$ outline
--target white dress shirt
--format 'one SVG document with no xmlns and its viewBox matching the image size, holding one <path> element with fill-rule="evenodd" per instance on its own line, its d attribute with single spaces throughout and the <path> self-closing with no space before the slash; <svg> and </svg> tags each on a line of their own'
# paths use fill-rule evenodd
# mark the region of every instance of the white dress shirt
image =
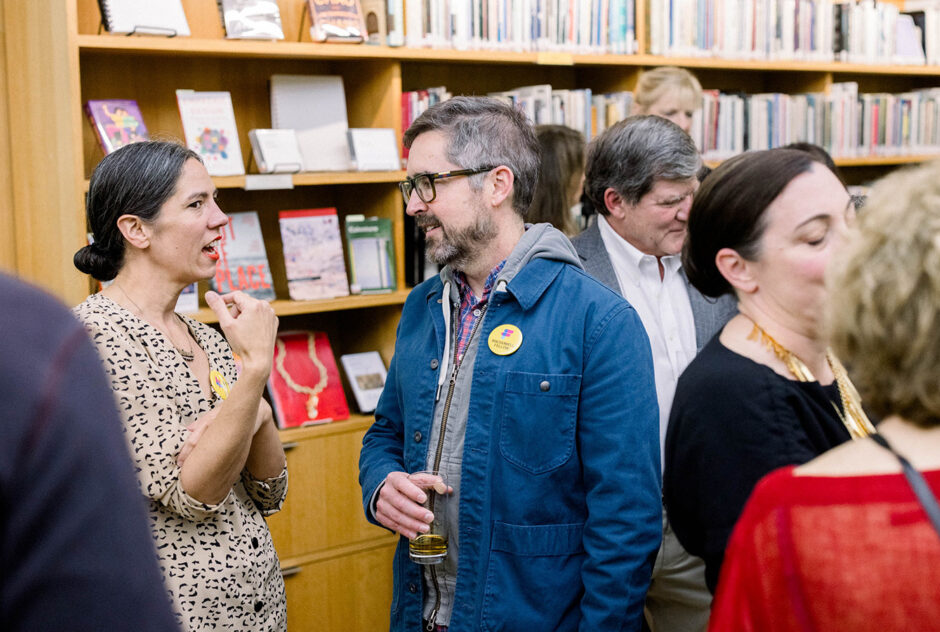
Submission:
<svg viewBox="0 0 940 632">
<path fill-rule="evenodd" d="M 636 310 L 650 340 L 660 418 L 660 442 L 662 463 L 666 430 L 678 378 L 696 354 L 695 326 L 686 281 L 680 273 L 681 261 L 679 255 L 665 256 L 660 259 L 665 272 L 661 280 L 657 257 L 643 253 L 615 232 L 603 215 L 598 215 L 597 220 L 602 239 L 616 274 L 622 295 Z"/>
</svg>

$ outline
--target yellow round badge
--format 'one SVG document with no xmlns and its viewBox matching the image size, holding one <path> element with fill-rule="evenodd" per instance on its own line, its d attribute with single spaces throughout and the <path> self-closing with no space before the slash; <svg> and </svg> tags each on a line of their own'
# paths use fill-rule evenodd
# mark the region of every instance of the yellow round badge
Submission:
<svg viewBox="0 0 940 632">
<path fill-rule="evenodd" d="M 489 349 L 495 354 L 500 355 L 510 355 L 519 349 L 523 340 L 523 336 L 521 330 L 513 324 L 503 324 L 497 326 L 490 334 L 488 340 Z"/>
<path fill-rule="evenodd" d="M 227 399 L 229 392 L 229 387 L 223 375 L 218 370 L 211 371 L 209 376 L 211 388 L 223 400 Z"/>
</svg>

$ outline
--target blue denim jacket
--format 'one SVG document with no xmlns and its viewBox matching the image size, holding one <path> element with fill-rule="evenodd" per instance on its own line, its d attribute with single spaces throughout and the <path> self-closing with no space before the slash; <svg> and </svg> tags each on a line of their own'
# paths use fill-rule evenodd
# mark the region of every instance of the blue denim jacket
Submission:
<svg viewBox="0 0 940 632">
<path fill-rule="evenodd" d="M 566 261 L 536 257 L 521 267 L 502 292 L 492 294 L 473 374 L 461 474 L 458 576 L 450 632 L 469 630 L 640 630 L 644 598 L 661 536 L 661 486 L 657 409 L 650 346 L 640 319 L 627 302 Z M 374 522 L 369 506 L 374 492 L 389 472 L 424 470 L 446 330 L 440 303 L 444 283 L 437 277 L 415 287 L 404 305 L 395 351 L 373 425 L 365 435 L 360 460 L 360 478 L 366 515 Z M 390 630 L 414 632 L 421 623 L 423 588 L 421 567 L 409 561 L 406 540 L 402 537 L 395 555 Z M 491 330 L 508 323 L 520 328 L 524 339 L 518 351 L 505 356 L 493 354 L 486 344 Z"/>
</svg>

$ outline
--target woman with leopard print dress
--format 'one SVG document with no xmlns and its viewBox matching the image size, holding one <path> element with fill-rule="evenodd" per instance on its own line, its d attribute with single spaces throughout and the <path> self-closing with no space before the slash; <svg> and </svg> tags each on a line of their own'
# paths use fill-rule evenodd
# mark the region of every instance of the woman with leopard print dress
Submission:
<svg viewBox="0 0 940 632">
<path fill-rule="evenodd" d="M 269 406 L 261 397 L 270 370 L 278 320 L 269 304 L 238 292 L 223 296 L 209 291 L 205 300 L 218 316 L 224 337 L 208 326 L 174 312 L 177 297 L 186 286 L 214 275 L 222 229 L 229 220 L 215 202 L 216 188 L 197 154 L 175 143 L 145 142 L 128 145 L 105 157 L 92 174 L 86 208 L 95 243 L 74 255 L 77 268 L 112 284 L 74 309 L 95 341 L 119 405 L 142 492 L 149 503 L 150 521 L 164 579 L 180 623 L 185 630 L 286 631 L 285 593 L 278 560 L 264 517 L 279 510 L 288 489 L 285 457 Z M 241 358 L 240 372 L 236 372 L 233 351 Z"/>
</svg>

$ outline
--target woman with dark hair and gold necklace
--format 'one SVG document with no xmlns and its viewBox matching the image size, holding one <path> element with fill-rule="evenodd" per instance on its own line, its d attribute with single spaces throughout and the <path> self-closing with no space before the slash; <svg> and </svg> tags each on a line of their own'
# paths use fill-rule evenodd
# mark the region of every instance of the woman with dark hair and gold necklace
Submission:
<svg viewBox="0 0 940 632">
<path fill-rule="evenodd" d="M 85 208 L 95 243 L 78 251 L 73 259 L 78 269 L 111 284 L 73 310 L 94 339 L 121 411 L 140 489 L 148 503 L 150 522 L 167 590 L 183 630 L 243 630 L 278 632 L 286 630 L 285 590 L 277 556 L 264 517 L 278 511 L 286 495 L 287 477 L 284 452 L 270 410 L 261 395 L 271 370 L 278 320 L 269 304 L 238 292 L 222 296 L 208 291 L 206 301 L 217 315 L 224 337 L 211 327 L 176 313 L 174 307 L 184 287 L 214 275 L 222 229 L 229 221 L 215 201 L 216 189 L 197 153 L 173 142 L 141 142 L 122 147 L 102 160 L 92 174 Z M 241 357 L 241 372 L 236 372 L 233 351 Z"/>
<path fill-rule="evenodd" d="M 780 149 L 745 154 L 725 162 L 709 176 L 697 192 L 688 223 L 688 235 L 682 259 L 689 281 L 706 296 L 736 295 L 739 312 L 690 364 L 678 382 L 666 439 L 664 485 L 666 508 L 675 532 L 688 551 L 705 559 L 707 585 L 714 592 L 727 541 L 751 491 L 761 477 L 777 467 L 804 463 L 848 439 L 865 437 L 874 430 L 844 369 L 829 347 L 824 323 L 828 297 L 824 279 L 827 264 L 854 215 L 854 206 L 844 186 L 828 168 L 803 151 Z"/>
</svg>

